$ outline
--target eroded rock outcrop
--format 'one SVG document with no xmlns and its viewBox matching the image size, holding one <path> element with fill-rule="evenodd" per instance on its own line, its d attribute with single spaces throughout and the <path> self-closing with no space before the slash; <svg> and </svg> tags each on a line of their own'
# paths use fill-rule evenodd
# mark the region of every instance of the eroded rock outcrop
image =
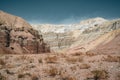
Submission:
<svg viewBox="0 0 120 80">
<path fill-rule="evenodd" d="M 7 48 L 13 51 L 13 52 L 22 54 L 23 53 L 41 53 L 50 52 L 50 48 L 49 45 L 46 44 L 43 39 L 42 35 L 38 34 L 38 31 L 35 30 L 26 22 L 22 18 L 8 14 L 1 11 L 0 12 L 0 47 L 4 47 L 4 49 Z"/>
<path fill-rule="evenodd" d="M 68 51 L 68 53 L 73 53 L 82 52 L 97 53 L 104 54 L 102 53 L 107 54 L 119 54 L 120 52 L 120 45 L 119 40 L 120 42 L 120 20 L 112 20 L 114 21 L 110 21 L 102 24 L 102 25 L 95 27 L 91 29 L 89 28 L 82 33 L 71 47 Z M 84 50 L 80 49 L 82 48 L 86 48 Z"/>
</svg>

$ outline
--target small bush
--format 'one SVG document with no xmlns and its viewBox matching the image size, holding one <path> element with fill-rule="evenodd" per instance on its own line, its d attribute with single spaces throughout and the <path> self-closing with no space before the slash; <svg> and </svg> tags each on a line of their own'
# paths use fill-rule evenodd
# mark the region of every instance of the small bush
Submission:
<svg viewBox="0 0 120 80">
<path fill-rule="evenodd" d="M 120 62 L 120 56 L 114 56 L 108 55 L 106 59 L 105 57 L 103 60 L 109 62 Z"/>
<path fill-rule="evenodd" d="M 87 56 L 91 57 L 97 55 L 97 54 L 91 51 L 87 51 L 86 54 Z"/>
<path fill-rule="evenodd" d="M 39 63 L 43 63 L 42 59 L 41 58 L 39 59 L 38 60 Z"/>
<path fill-rule="evenodd" d="M 83 54 L 82 52 L 77 52 L 75 53 L 70 55 L 75 56 L 79 56 Z"/>
<path fill-rule="evenodd" d="M 78 69 L 76 67 L 76 66 L 73 66 L 69 68 L 73 71 Z"/>
<path fill-rule="evenodd" d="M 19 73 L 18 78 L 24 78 L 25 75 L 24 74 L 20 74 Z"/>
<path fill-rule="evenodd" d="M 26 59 L 31 63 L 35 62 L 34 61 L 34 59 L 30 58 Z"/>
<path fill-rule="evenodd" d="M 33 75 L 32 78 L 32 80 L 39 80 L 39 78 L 35 75 Z"/>
<path fill-rule="evenodd" d="M 6 80 L 6 77 L 2 75 L 1 74 L 0 72 L 0 80 Z"/>
<path fill-rule="evenodd" d="M 1 20 L 0 21 L 0 25 L 6 24 L 5 23 L 5 21 Z"/>
<path fill-rule="evenodd" d="M 49 56 L 45 58 L 45 61 L 48 63 L 56 63 L 58 59 L 57 58 L 56 56 Z"/>
<path fill-rule="evenodd" d="M 86 69 L 90 68 L 90 65 L 86 64 L 81 64 L 80 67 L 80 69 Z"/>
<path fill-rule="evenodd" d="M 53 76 L 53 77 L 59 74 L 59 72 L 57 68 L 53 67 L 51 67 L 47 72 L 49 76 Z"/>
<path fill-rule="evenodd" d="M 108 72 L 104 70 L 93 70 L 95 71 L 91 71 L 94 76 L 94 80 L 105 79 L 107 79 L 108 75 Z"/>
<path fill-rule="evenodd" d="M 0 65 L 5 65 L 6 64 L 5 61 L 4 62 L 1 58 L 0 61 Z"/>
<path fill-rule="evenodd" d="M 18 78 L 24 78 L 27 74 L 27 76 L 31 76 L 31 74 L 29 73 L 25 73 L 23 74 L 18 74 Z"/>
<path fill-rule="evenodd" d="M 67 56 L 66 61 L 70 63 L 82 62 L 83 60 L 83 58 L 81 57 L 68 57 Z"/>
<path fill-rule="evenodd" d="M 7 69 L 6 68 L 6 73 L 11 75 L 15 74 L 14 73 L 10 71 Z"/>
<path fill-rule="evenodd" d="M 67 76 L 67 77 L 62 78 L 62 80 L 78 80 L 74 77 Z"/>
</svg>

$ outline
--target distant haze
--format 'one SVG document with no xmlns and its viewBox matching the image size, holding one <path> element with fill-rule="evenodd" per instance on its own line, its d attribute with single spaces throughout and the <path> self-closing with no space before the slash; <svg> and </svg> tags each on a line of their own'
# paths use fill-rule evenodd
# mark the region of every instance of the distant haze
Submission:
<svg viewBox="0 0 120 80">
<path fill-rule="evenodd" d="M 45 24 L 43 23 L 56 24 L 68 24 L 78 22 L 81 20 L 83 20 L 89 18 L 97 17 L 101 17 L 109 19 L 120 18 L 120 0 L 0 0 L 0 10 L 2 10 L 6 12 L 11 13 L 11 14 L 19 16 L 23 18 L 29 22 L 33 24 L 39 24 L 37 23 Z"/>
</svg>

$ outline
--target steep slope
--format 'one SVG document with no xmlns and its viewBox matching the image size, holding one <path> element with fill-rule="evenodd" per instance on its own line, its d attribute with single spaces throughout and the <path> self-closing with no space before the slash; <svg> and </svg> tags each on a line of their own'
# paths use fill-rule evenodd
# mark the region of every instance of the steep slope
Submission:
<svg viewBox="0 0 120 80">
<path fill-rule="evenodd" d="M 95 27 L 90 27 L 86 29 L 80 34 L 72 45 L 71 47 L 73 47 L 79 45 L 85 44 L 90 42 L 96 39 L 102 35 L 103 35 L 109 32 L 120 28 L 120 20 L 119 19 L 117 20 L 107 21 L 102 23 L 102 24 L 94 26 Z"/>
<path fill-rule="evenodd" d="M 6 13 L 2 11 L 0 11 L 0 44 L 1 50 L 0 54 L 1 52 L 5 53 L 7 53 L 3 51 L 5 51 L 5 49 L 11 52 L 11 49 L 13 53 L 17 53 L 21 54 L 26 53 L 37 53 L 50 52 L 50 50 L 49 46 L 45 43 L 44 42 L 41 34 L 40 36 L 38 33 L 38 31 L 34 30 L 30 24 L 29 24 L 23 19 L 19 17 L 11 15 L 11 14 Z"/>
<path fill-rule="evenodd" d="M 73 53 L 72 54 L 79 52 L 87 52 L 91 53 L 92 51 L 92 53 L 107 54 L 119 54 L 120 52 L 120 41 L 119 43 L 120 39 L 120 29 L 116 30 L 114 30 L 107 33 L 103 35 L 102 35 L 96 39 L 86 44 L 80 45 L 77 46 L 69 49 L 68 52 L 69 54 Z"/>
<path fill-rule="evenodd" d="M 96 40 L 96 42 L 93 43 L 99 42 L 99 44 L 96 46 L 96 48 L 93 48 L 89 50 L 94 51 L 98 53 L 102 53 L 103 54 L 104 53 L 104 54 L 120 54 L 120 29 L 117 30 L 115 30 L 109 33 L 104 35 L 104 36 L 100 37 L 98 40 Z M 101 40 L 101 42 L 99 42 Z M 102 40 L 103 40 L 103 41 Z"/>
</svg>

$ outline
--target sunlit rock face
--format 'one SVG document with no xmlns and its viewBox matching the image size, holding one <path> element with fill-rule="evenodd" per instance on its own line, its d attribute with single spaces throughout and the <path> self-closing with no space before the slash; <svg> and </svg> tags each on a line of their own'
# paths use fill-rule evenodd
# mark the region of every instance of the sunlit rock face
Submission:
<svg viewBox="0 0 120 80">
<path fill-rule="evenodd" d="M 1 32 L 0 37 L 0 47 L 8 49 L 14 53 L 20 53 L 18 54 L 28 53 L 33 53 L 31 54 L 37 53 L 41 53 L 50 52 L 50 48 L 49 45 L 48 45 L 45 43 L 41 34 L 38 34 L 38 31 L 34 30 L 31 26 L 31 25 L 26 22 L 26 21 L 19 17 L 8 14 L 2 11 L 0 11 L 0 34 Z"/>
<path fill-rule="evenodd" d="M 110 54 L 119 54 L 120 52 L 120 44 L 119 46 L 120 42 L 119 44 L 120 36 L 120 19 L 115 19 L 117 20 L 113 20 L 105 22 L 102 24 L 98 26 L 92 28 L 88 28 L 82 32 L 76 40 L 71 46 L 71 47 L 68 52 L 69 53 L 74 53 L 83 51 L 84 52 L 93 51 L 90 53 L 94 52 L 92 53 L 98 53 L 103 54 L 101 53 Z"/>
<path fill-rule="evenodd" d="M 93 18 L 81 21 L 80 22 L 80 23 L 66 25 L 64 24 L 60 25 L 50 24 L 32 24 L 35 29 L 39 31 L 39 34 L 43 34 L 44 39 L 46 43 L 48 43 L 51 47 L 52 50 L 58 50 L 73 47 L 80 45 L 83 45 L 91 42 L 92 41 L 93 41 L 99 37 L 109 32 L 120 28 L 120 21 L 119 19 L 113 20 L 107 20 L 103 18 L 99 17 L 95 18 Z"/>
<path fill-rule="evenodd" d="M 58 50 L 68 48 L 78 39 L 81 33 L 85 32 L 86 29 L 95 27 L 100 25 L 105 22 L 106 22 L 108 21 L 102 18 L 98 17 L 96 18 L 90 19 L 81 21 L 80 23 L 73 24 L 67 25 L 63 24 L 59 25 L 51 24 L 32 24 L 34 29 L 38 30 L 39 32 L 39 34 L 43 34 L 44 40 L 50 45 L 52 50 Z"/>
</svg>

